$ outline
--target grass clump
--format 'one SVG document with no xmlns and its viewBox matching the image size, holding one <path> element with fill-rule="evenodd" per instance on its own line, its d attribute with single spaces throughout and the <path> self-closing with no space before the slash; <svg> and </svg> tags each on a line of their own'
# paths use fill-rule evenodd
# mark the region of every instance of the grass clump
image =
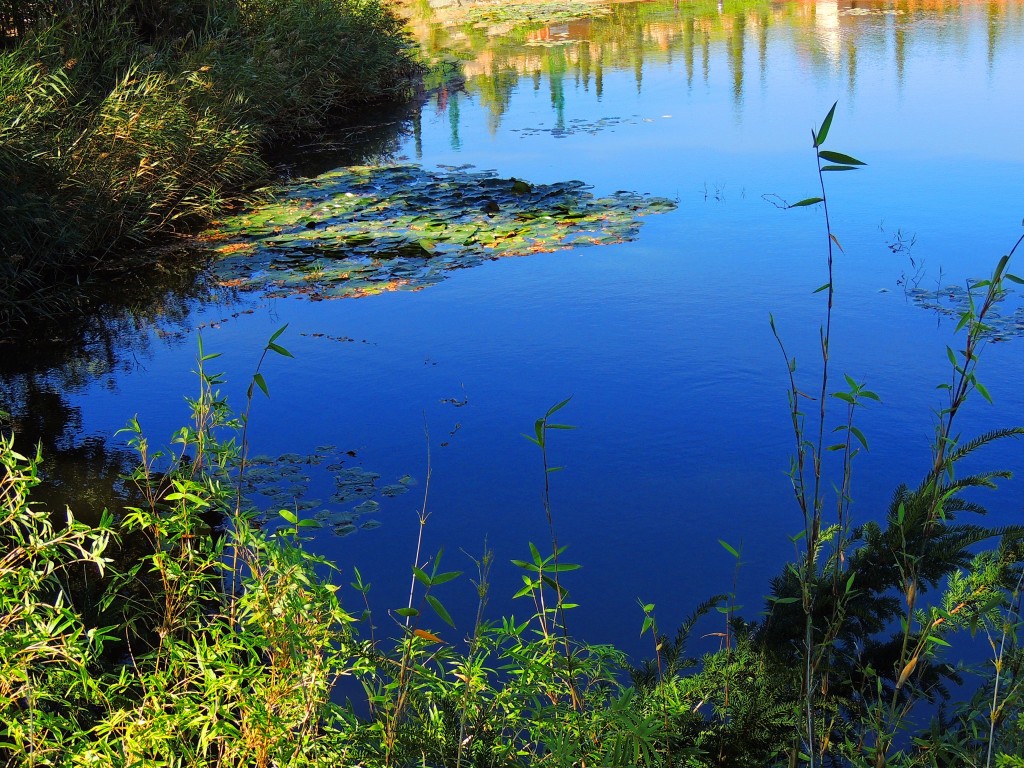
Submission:
<svg viewBox="0 0 1024 768">
<path fill-rule="evenodd" d="M 36 317 L 60 314 L 84 299 L 81 285 L 101 273 L 107 276 L 131 266 L 123 251 L 160 234 L 190 227 L 208 219 L 269 173 L 261 154 L 269 143 L 322 127 L 332 114 L 402 94 L 405 77 L 415 70 L 400 23 L 378 0 L 211 0 L 191 3 L 95 2 L 27 4 L 0 13 L 6 47 L 0 48 L 0 205 L 6 225 L 0 229 L 0 329 Z"/>
</svg>

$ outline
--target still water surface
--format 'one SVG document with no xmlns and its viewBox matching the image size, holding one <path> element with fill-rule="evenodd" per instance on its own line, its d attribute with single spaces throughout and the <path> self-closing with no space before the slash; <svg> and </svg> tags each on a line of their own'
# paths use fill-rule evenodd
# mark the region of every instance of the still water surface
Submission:
<svg viewBox="0 0 1024 768">
<path fill-rule="evenodd" d="M 386 609 L 403 605 L 431 455 L 426 551 L 444 547 L 445 567 L 471 571 L 486 542 L 495 554 L 490 613 L 531 610 L 510 600 L 520 581 L 509 562 L 548 540 L 540 453 L 521 436 L 550 405 L 572 395 L 560 418 L 579 429 L 551 434 L 552 508 L 565 558 L 585 565 L 567 581 L 578 608 L 570 629 L 582 637 L 640 653 L 638 597 L 655 604 L 663 627 L 683 619 L 706 595 L 731 589 L 734 563 L 717 540 L 743 548 L 737 591 L 752 616 L 801 524 L 785 472 L 791 452 L 784 360 L 769 330 L 770 312 L 811 388 L 824 295 L 811 292 L 827 279 L 821 207 L 782 211 L 764 196 L 792 201 L 818 194 L 810 131 L 838 99 L 829 146 L 867 161 L 865 170 L 827 177 L 833 226 L 845 250 L 837 258 L 832 370 L 867 383 L 883 400 L 858 416 L 872 450 L 855 459 L 854 515 L 879 519 L 896 484 L 918 482 L 928 462 L 937 384 L 949 379 L 944 347 L 956 344 L 951 321 L 916 305 L 903 288 L 952 286 L 985 275 L 1022 232 L 1024 164 L 1024 3 L 870 2 L 618 3 L 547 24 L 492 17 L 469 25 L 423 5 L 411 21 L 418 40 L 438 58 L 462 61 L 462 77 L 450 78 L 404 117 L 369 116 L 375 159 L 485 169 L 540 184 L 580 178 L 599 196 L 628 189 L 678 200 L 676 211 L 646 217 L 636 241 L 488 262 L 423 290 L 317 303 L 298 298 L 164 296 L 159 311 L 129 313 L 106 352 L 94 340 L 60 363 L 5 375 L 3 392 L 15 414 L 46 408 L 48 423 L 35 425 L 69 456 L 65 491 L 88 507 L 109 503 L 101 482 L 87 487 L 83 465 L 112 478 L 115 431 L 136 413 L 152 442 L 164 442 L 186 418 L 199 331 L 238 405 L 266 338 L 287 322 L 283 343 L 296 359 L 273 359 L 265 372 L 272 398 L 257 403 L 252 422 L 253 453 L 306 453 L 334 444 L 347 465 L 379 473 L 378 488 L 409 475 L 416 483 L 402 495 L 377 494 L 373 525 L 344 537 L 323 529 L 310 545 L 338 561 L 347 580 L 356 565 L 370 583 L 379 625 Z M 964 435 L 1024 421 L 1024 338 L 1013 338 L 1011 323 L 1004 340 L 985 349 L 981 375 L 996 405 L 976 399 L 963 414 Z M 990 496 L 992 523 L 1022 522 L 1024 493 L 1017 482 Z M 461 627 L 469 628 L 475 591 L 467 578 L 441 594 Z M 343 512 L 330 472 L 315 466 L 304 497 Z M 294 169 L 320 173 L 353 153 L 321 147 L 292 161 Z M 977 465 L 1024 470 L 1019 444 L 992 449 Z"/>
</svg>

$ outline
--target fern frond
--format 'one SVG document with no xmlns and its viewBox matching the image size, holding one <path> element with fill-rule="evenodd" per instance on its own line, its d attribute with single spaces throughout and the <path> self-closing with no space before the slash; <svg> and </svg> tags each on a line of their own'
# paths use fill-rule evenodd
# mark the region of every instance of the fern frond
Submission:
<svg viewBox="0 0 1024 768">
<path fill-rule="evenodd" d="M 1014 426 L 1016 427 L 1001 428 L 984 433 L 964 443 L 959 444 L 947 457 L 947 462 L 956 463 L 978 449 L 992 442 L 1006 438 L 1016 438 L 1024 436 L 1024 426 Z"/>
</svg>

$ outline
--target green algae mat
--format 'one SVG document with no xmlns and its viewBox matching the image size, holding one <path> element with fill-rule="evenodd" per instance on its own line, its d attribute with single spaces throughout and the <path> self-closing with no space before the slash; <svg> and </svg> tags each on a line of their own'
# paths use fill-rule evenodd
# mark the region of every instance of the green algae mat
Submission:
<svg viewBox="0 0 1024 768">
<path fill-rule="evenodd" d="M 201 237 L 215 252 L 213 272 L 220 285 L 261 292 L 269 297 L 304 296 L 312 300 L 365 296 L 396 290 L 418 290 L 442 281 L 450 270 L 474 266 L 495 259 L 586 246 L 620 243 L 637 238 L 642 215 L 673 210 L 677 204 L 672 200 L 622 190 L 598 199 L 581 180 L 544 185 L 464 167 L 443 166 L 434 172 L 415 165 L 344 167 L 278 190 L 270 203 L 220 221 Z"/>
</svg>

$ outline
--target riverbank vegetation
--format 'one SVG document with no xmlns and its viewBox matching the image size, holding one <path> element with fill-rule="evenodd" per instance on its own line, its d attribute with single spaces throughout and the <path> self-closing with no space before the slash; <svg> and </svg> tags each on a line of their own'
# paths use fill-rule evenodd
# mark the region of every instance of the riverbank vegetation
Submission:
<svg viewBox="0 0 1024 768">
<path fill-rule="evenodd" d="M 203 222 L 269 177 L 262 152 L 276 141 L 322 128 L 330 117 L 404 93 L 415 66 L 400 22 L 379 0 L 233 0 L 40 2 L 11 0 L 0 6 L 0 329 L 69 311 L 89 297 L 88 285 L 142 267 L 128 251 L 162 234 L 189 229 Z"/>
<path fill-rule="evenodd" d="M 805 766 L 1018 766 L 1024 747 L 1020 596 L 1022 531 L 961 522 L 959 516 L 983 512 L 969 490 L 992 486 L 1008 472 L 955 473 L 957 463 L 992 440 L 1024 434 L 1016 428 L 950 445 L 945 458 L 915 486 L 897 488 L 885 519 L 850 528 L 821 527 L 815 553 L 788 566 L 771 584 L 762 618 L 745 619 L 730 594 L 708 597 L 676 630 L 664 631 L 654 604 L 637 606 L 637 630 L 650 638 L 651 658 L 637 663 L 613 647 L 589 644 L 572 636 L 569 594 L 577 565 L 567 561 L 547 494 L 560 403 L 538 420 L 530 438 L 540 449 L 539 478 L 552 541 L 525 546 L 522 559 L 503 566 L 483 552 L 472 576 L 462 576 L 422 541 L 410 570 L 409 602 L 383 610 L 357 571 L 346 571 L 303 548 L 303 536 L 316 522 L 286 508 L 270 521 L 248 510 L 241 490 L 248 467 L 246 431 L 255 396 L 270 388 L 256 367 L 242 414 L 235 415 L 218 391 L 224 378 L 211 370 L 217 356 L 199 348 L 200 395 L 191 402 L 194 421 L 174 436 L 172 451 L 154 452 L 136 422 L 127 427 L 140 464 L 129 479 L 134 502 L 91 527 L 43 510 L 30 499 L 39 482 L 39 457 L 19 454 L 8 436 L 0 444 L 0 760 L 8 766 L 338 766 Z M 486 609 L 491 571 L 497 566 L 520 569 L 528 620 L 492 619 Z M 456 627 L 444 604 L 447 583 L 468 577 L 477 588 L 479 607 L 473 626 Z M 716 627 L 720 648 L 697 659 L 686 649 L 695 623 L 703 617 Z M 992 657 L 971 667 L 961 654 L 974 634 L 986 638 Z M 339 703 L 335 687 L 345 677 L 363 690 L 355 705 Z M 278 333 L 263 354 L 287 354 Z M 813 689 L 804 681 L 809 657 Z"/>
<path fill-rule="evenodd" d="M 816 295 L 825 305 L 819 361 L 806 372 L 786 353 L 781 322 L 771 321 L 785 357 L 794 448 L 790 471 L 797 511 L 796 556 L 768 586 L 763 615 L 748 619 L 731 594 L 694 599 L 694 614 L 670 630 L 653 603 L 637 606 L 637 631 L 650 639 L 651 658 L 639 661 L 572 636 L 570 591 L 578 564 L 568 562 L 548 493 L 554 475 L 552 436 L 563 434 L 567 400 L 537 418 L 529 438 L 538 450 L 537 475 L 550 541 L 524 543 L 522 558 L 501 566 L 485 551 L 465 578 L 422 538 L 428 511 L 424 494 L 416 556 L 396 575 L 411 585 L 404 605 L 379 607 L 369 583 L 304 549 L 303 537 L 315 522 L 286 507 L 268 520 L 250 510 L 244 497 L 248 427 L 256 398 L 271 391 L 260 369 L 267 355 L 286 355 L 281 328 L 267 343 L 237 415 L 222 396 L 215 355 L 198 348 L 199 395 L 190 402 L 194 421 L 174 435 L 172 451 L 154 452 L 136 421 L 127 428 L 140 462 L 128 481 L 132 501 L 90 527 L 32 505 L 41 457 L 18 453 L 10 436 L 0 442 L 0 756 L 6 765 L 219 766 L 741 766 L 1019 766 L 1024 764 L 1024 655 L 1021 648 L 1024 527 L 995 528 L 972 521 L 984 510 L 977 492 L 993 490 L 1010 472 L 976 469 L 986 444 L 1024 436 L 1024 426 L 961 438 L 960 415 L 968 398 L 991 399 L 978 374 L 990 316 L 1014 278 L 1007 267 L 1022 238 L 998 263 L 989 279 L 974 284 L 953 344 L 928 467 L 895 491 L 885 514 L 855 522 L 849 482 L 857 453 L 869 445 L 855 418 L 877 396 L 850 376 L 838 391 L 830 372 L 833 249 L 841 242 L 829 224 L 825 174 L 863 165 L 849 155 L 824 149 L 834 110 L 812 134 L 821 192 L 788 207 L 822 206 L 829 273 Z M 486 609 L 491 571 L 499 566 L 519 569 L 527 619 L 492 618 Z M 476 587 L 480 606 L 472 626 L 457 627 L 445 605 L 447 583 L 469 577 Z M 687 649 L 691 633 L 700 620 L 715 620 L 719 648 L 698 658 Z M 356 681 L 357 703 L 340 703 L 339 681 Z M 979 661 L 970 638 L 978 638 L 990 655 Z M 740 561 L 739 549 L 723 541 L 724 553 Z"/>
<path fill-rule="evenodd" d="M 997 529 L 959 519 L 985 511 L 971 491 L 995 487 L 1008 471 L 957 472 L 959 463 L 995 440 L 1021 437 L 1024 428 L 1011 428 L 961 441 L 951 428 L 966 395 L 984 391 L 976 371 L 985 317 L 1008 276 L 1004 257 L 963 323 L 963 351 L 951 354 L 950 408 L 938 414 L 935 461 L 918 484 L 897 488 L 884 519 L 851 525 L 848 493 L 837 488 L 838 523 L 826 522 L 824 495 L 808 496 L 804 529 L 793 543 L 814 542 L 772 581 L 761 617 L 746 619 L 730 594 L 708 597 L 676 630 L 664 631 L 655 605 L 638 605 L 637 631 L 650 638 L 651 658 L 637 662 L 616 649 L 572 637 L 569 594 L 578 564 L 567 562 L 547 493 L 553 474 L 551 437 L 570 427 L 558 421 L 566 400 L 539 417 L 529 438 L 539 450 L 538 478 L 551 541 L 526 544 L 522 558 L 502 566 L 484 551 L 472 577 L 447 569 L 421 536 L 409 573 L 409 602 L 382 609 L 358 571 L 346 571 L 303 548 L 303 535 L 317 523 L 291 508 L 268 520 L 248 508 L 243 492 L 249 464 L 246 433 L 255 398 L 270 388 L 257 365 L 240 415 L 221 397 L 215 355 L 198 348 L 199 395 L 190 402 L 194 421 L 174 435 L 170 451 L 154 452 L 137 422 L 127 427 L 139 464 L 129 479 L 132 502 L 90 527 L 32 504 L 41 457 L 20 455 L 9 435 L 0 442 L 0 759 L 8 766 L 340 766 L 815 766 L 1019 766 L 1024 747 L 1024 655 L 1020 647 L 1024 528 Z M 492 619 L 486 609 L 491 571 L 497 566 L 521 570 L 527 620 Z M 794 491 L 809 493 L 825 457 L 814 441 L 817 421 L 795 406 Z M 851 418 L 871 393 L 851 380 L 830 399 L 844 403 L 836 450 L 845 469 L 865 439 Z M 444 603 L 448 583 L 469 577 L 480 601 L 473 626 L 456 627 Z M 719 648 L 698 658 L 687 651 L 696 622 L 712 621 Z M 342 678 L 358 683 L 357 701 L 341 703 L 336 689 Z M 262 355 L 286 354 L 280 329 Z M 979 662 L 970 638 L 979 636 L 991 655 Z M 724 552 L 740 561 L 741 552 L 724 541 Z"/>
</svg>

